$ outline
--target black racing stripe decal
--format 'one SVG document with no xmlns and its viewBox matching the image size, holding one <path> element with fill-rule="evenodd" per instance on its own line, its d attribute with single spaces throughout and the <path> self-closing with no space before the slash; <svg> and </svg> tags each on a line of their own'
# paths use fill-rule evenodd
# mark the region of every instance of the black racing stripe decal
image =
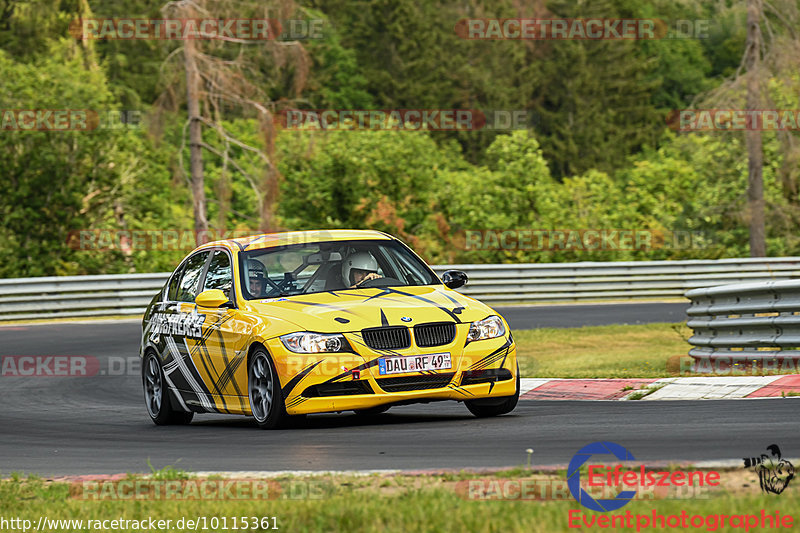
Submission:
<svg viewBox="0 0 800 533">
<path fill-rule="evenodd" d="M 385 327 L 390 325 L 386 316 L 383 311 L 383 309 L 380 309 L 381 326 Z"/>
<path fill-rule="evenodd" d="M 223 405 L 223 408 L 227 410 L 227 403 L 224 398 L 222 390 L 218 383 L 220 375 L 216 373 L 208 347 L 206 343 L 214 333 L 219 333 L 220 337 L 220 343 L 224 351 L 224 345 L 219 327 L 233 317 L 224 317 L 214 323 L 206 325 L 203 334 L 195 346 L 191 354 L 193 356 L 197 355 L 202 363 L 206 373 L 212 381 L 212 385 L 216 393 Z M 209 315 L 204 315 L 207 319 Z M 192 357 L 192 362 L 194 365 L 194 360 Z"/>
<path fill-rule="evenodd" d="M 196 367 L 195 356 L 199 359 L 206 373 L 209 377 L 211 381 L 211 387 L 208 387 L 209 391 L 213 387 L 215 393 L 212 393 L 212 400 L 216 396 L 221 401 L 223 410 L 228 410 L 227 403 L 221 390 L 218 385 L 219 375 L 215 375 L 212 359 L 206 343 L 207 338 L 211 335 L 212 331 L 209 329 L 205 335 L 199 340 L 192 350 L 190 358 L 192 365 Z M 199 383 L 203 383 L 202 378 Z"/>
<path fill-rule="evenodd" d="M 220 389 L 224 389 L 229 382 L 232 384 L 241 408 L 244 408 L 244 397 L 239 387 L 239 384 L 233 378 L 236 372 L 241 365 L 241 364 L 245 359 L 245 353 L 240 354 L 235 356 L 226 366 L 220 378 L 219 387 Z"/>
<path fill-rule="evenodd" d="M 328 308 L 358 316 L 357 314 L 351 310 L 337 306 L 329 304 L 296 300 L 287 300 L 281 303 L 290 304 L 288 303 L 297 304 L 311 306 Z"/>
<path fill-rule="evenodd" d="M 252 245 L 264 239 L 270 235 L 261 235 L 249 241 L 242 249 L 243 251 L 246 250 Z"/>
<path fill-rule="evenodd" d="M 244 357 L 244 353 L 234 354 L 233 358 L 229 358 L 222 331 L 221 326 L 232 319 L 232 315 L 226 315 L 219 318 L 211 327 L 215 328 L 217 333 L 223 362 L 225 366 L 222 373 L 218 377 L 218 388 L 222 390 L 231 382 L 237 397 L 242 395 L 238 384 L 235 380 L 231 381 L 234 371 L 239 367 Z"/>
<path fill-rule="evenodd" d="M 227 322 L 232 320 L 233 316 L 229 315 L 221 316 L 217 315 L 217 321 L 209 325 L 209 329 L 215 331 L 217 335 L 221 352 L 223 362 L 225 366 L 222 372 L 218 375 L 214 384 L 215 389 L 219 391 L 222 402 L 227 407 L 227 403 L 223 392 L 230 382 L 235 392 L 234 396 L 239 400 L 240 408 L 245 409 L 244 400 L 238 383 L 233 378 L 235 373 L 245 358 L 245 353 L 234 354 L 233 358 L 229 357 L 221 327 Z"/>
<path fill-rule="evenodd" d="M 336 376 L 323 383 L 328 384 L 344 378 L 348 377 L 352 375 L 353 371 L 358 370 L 358 371 L 365 370 L 372 367 L 378 365 L 378 359 L 374 359 L 365 363 Z"/>
<path fill-rule="evenodd" d="M 182 371 L 179 370 L 182 364 L 176 362 L 176 366 L 175 371 L 170 374 L 170 379 L 177 374 L 183 380 L 186 385 L 186 389 L 180 389 L 180 393 L 186 405 L 192 405 L 200 407 L 203 411 L 210 412 L 219 412 L 214 404 L 212 395 L 197 371 L 184 337 L 178 337 L 180 342 L 175 341 L 175 336 L 169 335 L 178 353 L 176 357 L 180 357 L 186 370 L 198 388 L 199 392 L 193 387 L 188 377 L 183 375 Z M 201 394 L 205 396 L 209 407 L 205 407 Z"/>
<path fill-rule="evenodd" d="M 298 396 L 293 399 L 293 400 L 289 402 L 285 405 L 287 408 L 291 407 L 295 407 L 303 403 L 309 399 L 302 396 Z"/>
<path fill-rule="evenodd" d="M 313 370 L 313 369 L 324 361 L 323 359 L 310 365 L 296 375 L 282 388 L 282 393 L 285 400 L 288 396 L 301 380 Z"/>
<path fill-rule="evenodd" d="M 233 378 L 236 372 L 245 358 L 244 352 L 236 355 L 229 361 L 226 360 L 226 365 L 221 375 L 218 383 L 220 389 L 224 389 L 228 384 L 230 382 L 238 396 L 242 396 L 242 393 L 237 382 Z"/>
<path fill-rule="evenodd" d="M 362 289 L 358 292 L 349 292 L 349 289 L 337 289 L 339 290 L 325 291 L 331 294 L 335 294 L 337 296 L 349 296 L 364 297 L 363 293 L 362 291 L 366 289 Z"/>
<path fill-rule="evenodd" d="M 201 377 L 198 372 L 191 357 L 192 354 L 189 350 L 184 337 L 179 337 L 171 336 L 173 339 L 179 353 L 179 356 L 186 362 L 191 362 L 191 364 L 186 364 L 186 367 L 194 380 L 195 380 L 203 393 L 211 396 L 212 392 L 208 389 L 207 385 Z M 189 391 L 194 392 L 190 387 Z"/>
<path fill-rule="evenodd" d="M 477 369 L 484 367 L 488 364 L 491 364 L 491 362 L 486 363 L 492 358 L 496 358 L 494 360 L 499 360 L 507 355 L 508 351 L 512 345 L 508 339 L 507 339 L 505 343 L 497 349 L 480 360 L 472 364 L 469 368 L 469 370 Z"/>
<path fill-rule="evenodd" d="M 464 389 L 457 385 L 453 383 L 449 383 L 448 387 L 464 395 L 474 396 L 474 394 L 469 391 Z"/>
<path fill-rule="evenodd" d="M 457 306 L 453 309 L 453 312 L 457 314 L 461 314 L 461 313 L 465 308 L 464 304 L 460 302 L 454 298 L 449 294 L 447 292 L 443 292 L 442 294 L 453 303 Z"/>
<path fill-rule="evenodd" d="M 392 293 L 391 289 L 385 288 L 380 290 L 380 292 L 366 298 L 365 302 L 370 300 L 376 298 L 382 297 Z"/>
<path fill-rule="evenodd" d="M 454 298 L 446 292 L 443 292 L 442 294 L 453 303 L 457 305 L 458 306 L 463 306 L 463 304 Z"/>
<path fill-rule="evenodd" d="M 487 357 L 469 367 L 469 370 L 478 370 L 483 369 L 505 358 L 505 354 L 499 354 Z"/>
<path fill-rule="evenodd" d="M 427 298 L 391 288 L 384 289 L 387 294 L 394 293 L 413 298 L 422 301 L 440 309 L 444 312 L 448 314 L 456 323 L 461 323 L 461 321 L 457 314 L 443 306 Z"/>
</svg>

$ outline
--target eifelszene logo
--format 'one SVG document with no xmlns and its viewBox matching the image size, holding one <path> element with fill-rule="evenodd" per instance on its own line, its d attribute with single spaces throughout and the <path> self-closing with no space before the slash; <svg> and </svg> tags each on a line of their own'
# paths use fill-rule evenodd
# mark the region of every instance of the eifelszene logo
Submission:
<svg viewBox="0 0 800 533">
<path fill-rule="evenodd" d="M 794 476 L 794 469 L 792 463 L 782 457 L 779 446 L 774 443 L 766 448 L 771 455 L 763 454 L 759 457 L 743 458 L 745 468 L 753 468 L 758 475 L 762 492 L 777 494 L 782 493 Z"/>
<path fill-rule="evenodd" d="M 707 487 L 717 487 L 720 483 L 720 474 L 716 471 L 686 470 L 663 470 L 649 469 L 643 464 L 629 464 L 636 459 L 627 449 L 613 442 L 603 441 L 589 444 L 578 451 L 570 462 L 567 471 L 567 485 L 573 498 L 583 506 L 594 511 L 607 512 L 619 509 L 637 497 L 639 489 L 647 493 L 657 489 L 666 492 L 672 491 L 673 497 L 680 498 L 700 498 Z M 628 464 L 609 465 L 598 462 L 596 455 L 611 455 L 617 460 Z M 581 469 L 586 466 L 586 479 L 581 481 Z"/>
<path fill-rule="evenodd" d="M 611 454 L 621 461 L 630 461 L 635 460 L 634 456 L 625 448 L 613 442 L 594 442 L 580 449 L 573 457 L 568 466 L 567 476 L 569 490 L 578 503 L 592 510 L 603 512 L 616 510 L 627 504 L 636 494 L 636 490 L 623 491 L 619 492 L 614 499 L 602 499 L 596 500 L 581 487 L 580 474 L 580 468 L 595 454 Z"/>
</svg>

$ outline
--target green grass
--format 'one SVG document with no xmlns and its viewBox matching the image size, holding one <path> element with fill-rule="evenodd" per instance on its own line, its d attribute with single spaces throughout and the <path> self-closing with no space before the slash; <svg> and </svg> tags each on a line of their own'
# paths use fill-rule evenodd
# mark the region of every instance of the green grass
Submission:
<svg viewBox="0 0 800 533">
<path fill-rule="evenodd" d="M 473 501 L 456 492 L 456 481 L 446 476 L 342 476 L 335 478 L 297 478 L 281 484 L 325 483 L 330 490 L 318 492 L 314 499 L 280 498 L 273 500 L 237 501 L 199 500 L 187 501 L 87 501 L 70 497 L 69 485 L 64 483 L 47 483 L 39 479 L 19 479 L 0 482 L 0 507 L 4 518 L 17 517 L 37 522 L 39 518 L 99 520 L 116 519 L 140 520 L 148 517 L 176 521 L 180 518 L 215 517 L 275 517 L 280 531 L 325 532 L 405 532 L 409 531 L 464 532 L 539 532 L 568 531 L 568 511 L 578 509 L 589 518 L 604 515 L 586 510 L 573 501 Z M 618 512 L 649 514 L 653 509 L 662 514 L 706 514 L 713 513 L 736 514 L 780 511 L 783 515 L 800 509 L 798 490 L 792 486 L 779 496 L 761 494 L 753 474 L 746 484 L 739 482 L 734 490 L 725 489 L 708 495 L 708 499 L 633 501 Z M 530 471 L 519 469 L 517 479 L 531 475 Z M 509 479 L 507 474 L 496 479 Z M 717 531 L 730 531 L 729 527 Z"/>
<path fill-rule="evenodd" d="M 643 386 L 640 390 L 633 393 L 626 398 L 629 400 L 640 400 L 649 395 L 666 386 L 662 384 L 663 385 L 659 385 Z"/>
<path fill-rule="evenodd" d="M 521 373 L 525 377 L 576 378 L 648 378 L 672 376 L 667 367 L 669 357 L 686 355 L 691 346 L 685 340 L 691 332 L 684 325 L 659 323 L 658 324 L 597 326 L 559 329 L 549 328 L 513 331 Z"/>
<path fill-rule="evenodd" d="M 149 458 L 147 460 L 147 465 L 151 472 L 150 476 L 152 479 L 165 481 L 168 480 L 186 480 L 191 478 L 192 474 L 184 470 L 171 465 L 167 465 L 159 469 L 154 468 Z"/>
<path fill-rule="evenodd" d="M 693 332 L 683 323 L 674 324 L 658 323 L 641 325 L 614 325 L 556 329 L 514 330 L 513 334 L 517 345 L 517 353 L 522 377 L 565 378 L 660 378 L 684 376 L 707 376 L 715 374 L 689 372 L 693 361 L 688 355 L 691 346 L 687 341 Z M 718 375 L 739 376 L 793 374 L 798 371 L 791 365 L 783 369 L 764 371 L 757 367 L 741 365 Z M 785 391 L 783 397 L 800 395 L 796 392 Z M 626 387 L 621 390 L 632 390 Z"/>
</svg>

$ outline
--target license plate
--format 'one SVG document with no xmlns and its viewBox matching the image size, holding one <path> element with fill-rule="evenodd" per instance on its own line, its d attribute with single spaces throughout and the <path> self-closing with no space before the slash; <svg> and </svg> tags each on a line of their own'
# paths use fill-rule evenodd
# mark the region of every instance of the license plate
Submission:
<svg viewBox="0 0 800 533">
<path fill-rule="evenodd" d="M 431 354 L 412 356 L 386 357 L 378 359 L 379 371 L 379 375 L 384 375 L 413 372 L 442 370 L 451 368 L 451 353 L 437 353 Z"/>
</svg>

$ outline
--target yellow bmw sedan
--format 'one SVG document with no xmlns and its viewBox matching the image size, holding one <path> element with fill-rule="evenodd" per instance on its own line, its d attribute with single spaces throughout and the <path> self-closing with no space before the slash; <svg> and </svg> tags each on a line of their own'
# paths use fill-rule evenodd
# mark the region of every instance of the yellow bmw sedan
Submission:
<svg viewBox="0 0 800 533">
<path fill-rule="evenodd" d="M 454 290 L 468 282 L 464 271 L 446 271 L 441 280 L 408 246 L 390 235 L 378 231 L 326 230 L 267 234 L 204 244 L 188 255 L 174 271 L 161 291 L 153 298 L 144 315 L 140 351 L 145 402 L 151 419 L 158 424 L 188 424 L 195 413 L 223 413 L 252 416 L 260 428 L 277 428 L 294 417 L 313 413 L 353 411 L 375 415 L 397 405 L 445 400 L 463 401 L 472 414 L 481 417 L 501 415 L 514 410 L 519 396 L 519 375 L 514 343 L 507 322 L 491 308 Z"/>
</svg>

